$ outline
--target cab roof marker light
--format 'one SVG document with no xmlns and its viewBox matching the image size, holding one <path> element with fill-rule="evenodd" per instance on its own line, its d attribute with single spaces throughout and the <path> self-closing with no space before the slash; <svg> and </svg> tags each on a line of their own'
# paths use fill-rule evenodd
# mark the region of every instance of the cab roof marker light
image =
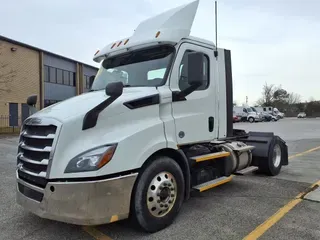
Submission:
<svg viewBox="0 0 320 240">
<path fill-rule="evenodd" d="M 93 55 L 97 55 L 100 51 L 101 50 L 97 50 L 95 54 Z"/>
<path fill-rule="evenodd" d="M 158 38 L 160 34 L 160 31 L 158 31 L 155 36 L 155 38 Z"/>
<path fill-rule="evenodd" d="M 130 40 L 128 39 L 127 39 L 124 43 L 125 46 L 128 42 Z"/>
<path fill-rule="evenodd" d="M 116 42 L 112 45 L 111 49 L 115 47 L 116 43 Z"/>
<path fill-rule="evenodd" d="M 121 45 L 122 41 L 120 41 L 117 46 L 118 47 Z"/>
</svg>

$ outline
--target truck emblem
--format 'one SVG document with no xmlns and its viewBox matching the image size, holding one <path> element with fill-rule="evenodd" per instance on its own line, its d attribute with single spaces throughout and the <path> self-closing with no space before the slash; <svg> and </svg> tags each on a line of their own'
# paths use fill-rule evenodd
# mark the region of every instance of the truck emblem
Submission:
<svg viewBox="0 0 320 240">
<path fill-rule="evenodd" d="M 17 166 L 17 167 L 21 172 L 23 169 L 22 162 L 21 164 L 20 162 Z"/>
</svg>

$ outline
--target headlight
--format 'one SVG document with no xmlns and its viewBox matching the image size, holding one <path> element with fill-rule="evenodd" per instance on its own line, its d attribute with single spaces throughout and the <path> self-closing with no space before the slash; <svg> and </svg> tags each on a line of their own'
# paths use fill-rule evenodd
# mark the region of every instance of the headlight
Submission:
<svg viewBox="0 0 320 240">
<path fill-rule="evenodd" d="M 81 172 L 90 171 L 94 171 L 99 169 L 109 162 L 111 160 L 116 149 L 116 145 L 111 145 L 107 146 L 104 146 L 92 149 L 88 151 L 84 152 L 72 159 L 70 161 L 67 166 L 64 173 Z"/>
</svg>

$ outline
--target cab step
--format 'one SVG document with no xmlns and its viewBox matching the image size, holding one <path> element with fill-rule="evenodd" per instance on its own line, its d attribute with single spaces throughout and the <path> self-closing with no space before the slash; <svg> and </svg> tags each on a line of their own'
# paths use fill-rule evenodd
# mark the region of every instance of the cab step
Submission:
<svg viewBox="0 0 320 240">
<path fill-rule="evenodd" d="M 204 183 L 203 183 L 193 187 L 193 189 L 199 191 L 197 192 L 202 192 L 207 190 L 218 186 L 231 181 L 233 176 L 229 176 L 229 177 L 224 176 Z"/>
<path fill-rule="evenodd" d="M 245 175 L 253 172 L 258 170 L 258 167 L 256 166 L 251 166 L 249 167 L 248 167 L 234 173 L 236 175 Z"/>
<path fill-rule="evenodd" d="M 202 155 L 191 157 L 191 161 L 192 160 L 196 162 L 200 162 L 210 160 L 226 157 L 231 155 L 229 154 L 231 153 L 224 151 L 220 152 L 213 153 Z"/>
</svg>

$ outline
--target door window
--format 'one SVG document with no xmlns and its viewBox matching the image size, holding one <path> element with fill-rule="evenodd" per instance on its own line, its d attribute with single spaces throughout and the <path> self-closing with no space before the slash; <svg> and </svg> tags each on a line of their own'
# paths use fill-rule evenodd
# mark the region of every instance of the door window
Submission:
<svg viewBox="0 0 320 240">
<path fill-rule="evenodd" d="M 189 54 L 194 51 L 188 50 L 184 53 L 179 69 L 179 87 L 181 91 L 185 90 L 187 88 L 191 86 L 188 83 L 188 54 Z M 209 58 L 206 54 L 204 60 L 204 74 L 203 83 L 202 85 L 198 87 L 197 91 L 200 90 L 204 90 L 208 88 L 209 84 Z"/>
</svg>

